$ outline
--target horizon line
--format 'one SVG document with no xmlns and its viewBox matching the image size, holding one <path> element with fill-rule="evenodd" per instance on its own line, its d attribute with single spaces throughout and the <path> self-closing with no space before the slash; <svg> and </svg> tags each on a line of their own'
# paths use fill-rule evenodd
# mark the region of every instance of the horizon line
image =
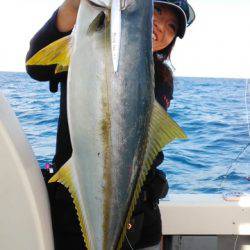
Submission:
<svg viewBox="0 0 250 250">
<path fill-rule="evenodd" d="M 176 78 L 208 78 L 225 79 L 235 79 L 250 80 L 250 75 L 249 77 L 239 76 L 211 76 L 195 75 L 197 76 L 183 75 L 174 75 L 173 73 L 173 77 Z M 27 74 L 28 76 L 27 72 L 23 71 L 12 71 L 0 70 L 0 73 L 20 73 Z"/>
</svg>

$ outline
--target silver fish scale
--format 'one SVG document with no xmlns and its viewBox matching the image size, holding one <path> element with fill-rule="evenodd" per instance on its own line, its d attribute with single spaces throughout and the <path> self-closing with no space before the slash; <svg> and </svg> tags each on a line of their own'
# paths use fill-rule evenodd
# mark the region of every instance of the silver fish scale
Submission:
<svg viewBox="0 0 250 250">
<path fill-rule="evenodd" d="M 152 0 L 135 0 L 122 13 L 121 18 L 122 24 L 119 66 L 117 76 L 113 71 L 110 42 L 109 22 L 106 23 L 106 28 L 91 35 L 87 35 L 88 27 L 101 10 L 82 1 L 79 11 L 74 36 L 73 52 L 68 77 L 68 111 L 70 132 L 73 150 L 72 160 L 73 177 L 87 229 L 87 233 L 92 249 L 114 249 L 120 236 L 137 179 L 142 167 L 146 146 L 149 122 L 154 96 L 153 62 L 151 44 L 152 16 Z"/>
</svg>

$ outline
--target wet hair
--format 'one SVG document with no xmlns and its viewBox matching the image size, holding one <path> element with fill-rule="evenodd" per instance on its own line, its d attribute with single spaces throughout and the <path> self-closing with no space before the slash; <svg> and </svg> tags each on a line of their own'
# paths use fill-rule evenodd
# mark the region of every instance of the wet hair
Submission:
<svg viewBox="0 0 250 250">
<path fill-rule="evenodd" d="M 169 100 L 173 99 L 173 77 L 172 70 L 166 64 L 161 62 L 162 61 L 155 61 L 155 92 L 156 96 L 161 96 L 163 95 Z"/>
<path fill-rule="evenodd" d="M 165 103 L 164 98 L 166 98 L 169 100 L 173 99 L 174 84 L 173 83 L 173 74 L 171 69 L 168 65 L 163 62 L 166 60 L 170 60 L 170 56 L 176 40 L 176 37 L 167 47 L 160 51 L 155 52 L 154 55 L 154 59 L 155 79 L 155 95 L 157 100 L 161 105 L 165 107 Z"/>
</svg>

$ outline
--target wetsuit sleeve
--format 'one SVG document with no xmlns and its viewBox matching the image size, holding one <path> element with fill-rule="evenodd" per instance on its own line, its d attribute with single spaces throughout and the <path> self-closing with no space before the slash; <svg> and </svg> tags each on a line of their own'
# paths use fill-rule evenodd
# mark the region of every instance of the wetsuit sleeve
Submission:
<svg viewBox="0 0 250 250">
<path fill-rule="evenodd" d="M 30 43 L 30 47 L 26 57 L 26 61 L 30 58 L 37 52 L 49 44 L 61 38 L 70 34 L 72 32 L 61 32 L 57 29 L 56 24 L 58 9 L 53 13 L 52 17 L 45 23 L 45 24 L 35 35 L 31 40 Z M 59 74 L 55 75 L 54 73 L 55 67 L 54 65 L 50 66 L 27 66 L 26 69 L 27 73 L 34 79 L 40 81 L 49 81 L 53 83 L 54 82 L 60 82 L 62 78 L 65 78 L 65 74 Z"/>
</svg>

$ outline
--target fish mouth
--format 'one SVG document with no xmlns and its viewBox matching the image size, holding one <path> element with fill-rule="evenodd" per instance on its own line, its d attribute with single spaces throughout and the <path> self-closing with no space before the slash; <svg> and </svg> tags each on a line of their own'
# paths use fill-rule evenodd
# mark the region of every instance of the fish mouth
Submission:
<svg viewBox="0 0 250 250">
<path fill-rule="evenodd" d="M 110 1 L 104 0 L 87 0 L 90 4 L 96 7 L 106 8 L 110 8 Z"/>
</svg>

